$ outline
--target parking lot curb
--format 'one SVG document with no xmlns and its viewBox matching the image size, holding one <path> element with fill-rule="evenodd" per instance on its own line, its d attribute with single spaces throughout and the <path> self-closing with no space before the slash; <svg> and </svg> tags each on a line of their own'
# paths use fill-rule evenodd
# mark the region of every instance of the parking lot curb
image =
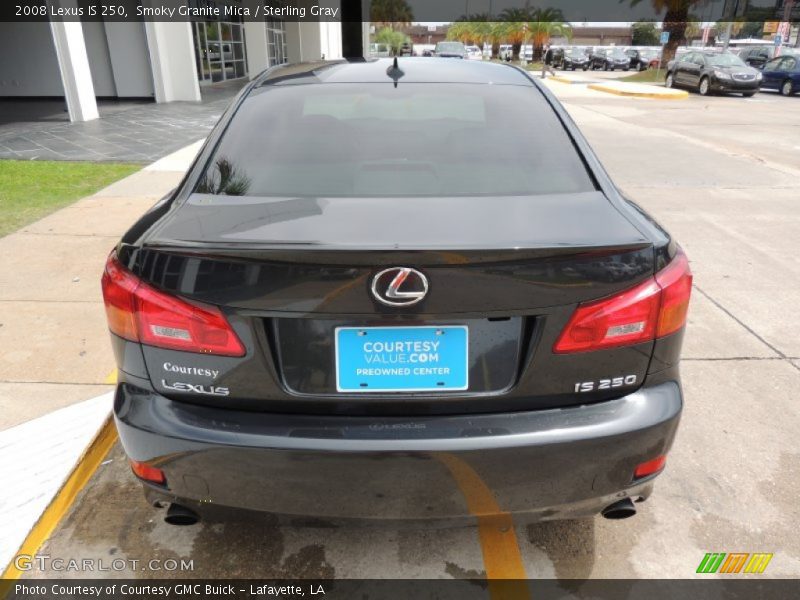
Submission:
<svg viewBox="0 0 800 600">
<path fill-rule="evenodd" d="M 39 518 L 2 574 L 1 580 L 15 580 L 20 578 L 23 572 L 15 563 L 15 558 L 21 555 L 34 556 L 48 539 L 59 523 L 69 511 L 78 495 L 88 482 L 117 440 L 118 435 L 112 418 L 109 414 L 103 424 L 74 467 L 53 499 Z M 5 598 L 8 591 L 4 585 L 0 589 L 0 599 Z"/>
<path fill-rule="evenodd" d="M 591 89 L 620 96 L 655 99 L 676 100 L 682 100 L 688 98 L 689 94 L 683 90 L 663 89 L 665 90 L 642 91 L 639 89 L 626 87 L 622 84 L 593 83 L 587 86 Z"/>
</svg>

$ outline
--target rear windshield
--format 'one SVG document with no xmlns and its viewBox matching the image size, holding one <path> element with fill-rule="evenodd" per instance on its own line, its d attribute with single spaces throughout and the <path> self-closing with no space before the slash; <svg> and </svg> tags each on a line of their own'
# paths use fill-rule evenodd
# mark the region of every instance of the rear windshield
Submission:
<svg viewBox="0 0 800 600">
<path fill-rule="evenodd" d="M 254 90 L 235 114 L 194 191 L 209 194 L 296 197 L 338 197 L 525 195 L 593 191 L 596 187 L 555 113 L 535 88 L 524 86 L 471 84 L 404 84 L 401 80 L 397 88 L 391 83 L 356 84 L 349 83 L 269 86 Z"/>
</svg>

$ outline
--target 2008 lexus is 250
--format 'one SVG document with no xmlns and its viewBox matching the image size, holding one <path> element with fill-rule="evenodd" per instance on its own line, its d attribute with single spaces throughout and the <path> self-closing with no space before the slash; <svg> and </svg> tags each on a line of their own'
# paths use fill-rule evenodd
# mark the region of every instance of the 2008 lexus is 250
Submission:
<svg viewBox="0 0 800 600">
<path fill-rule="evenodd" d="M 639 207 L 621 195 L 562 106 L 540 82 L 513 66 L 436 58 L 335 61 L 271 68 L 242 90 L 214 129 L 182 183 L 131 227 L 109 257 L 101 282 L 119 375 L 113 410 L 122 445 L 151 502 L 168 508 L 167 522 L 192 523 L 216 506 L 324 519 L 458 520 L 472 516 L 465 488 L 478 480 L 490 490 L 500 510 L 533 520 L 632 516 L 664 468 L 683 406 L 678 364 L 692 282 L 687 258 L 670 235 Z"/>
</svg>

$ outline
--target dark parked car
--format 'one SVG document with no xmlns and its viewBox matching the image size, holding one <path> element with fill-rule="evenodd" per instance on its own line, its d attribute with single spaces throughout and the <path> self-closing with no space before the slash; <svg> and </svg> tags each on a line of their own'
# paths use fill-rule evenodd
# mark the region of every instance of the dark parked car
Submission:
<svg viewBox="0 0 800 600">
<path fill-rule="evenodd" d="M 434 51 L 434 55 L 440 57 L 460 58 L 465 59 L 467 55 L 466 47 L 463 43 L 447 41 L 445 42 L 438 42 L 435 47 Z"/>
<path fill-rule="evenodd" d="M 762 46 L 751 46 L 740 49 L 735 53 L 748 65 L 757 68 L 761 68 L 770 60 L 775 56 L 776 48 L 774 45 L 764 45 Z"/>
<path fill-rule="evenodd" d="M 653 63 L 657 66 L 659 58 L 659 51 L 647 48 L 630 48 L 624 52 L 629 57 L 630 61 L 629 65 L 631 69 L 642 71 L 647 70 Z"/>
<path fill-rule="evenodd" d="M 476 61 L 435 61 L 414 57 L 272 67 L 243 89 L 215 127 L 180 186 L 152 208 L 123 237 L 108 259 L 101 283 L 119 374 L 114 403 L 115 426 L 133 469 L 153 504 L 170 504 L 167 522 L 186 524 L 219 506 L 325 518 L 441 519 L 470 518 L 470 505 L 461 498 L 457 480 L 480 478 L 504 510 L 536 520 L 595 515 L 621 519 L 635 514 L 634 501 L 648 498 L 670 450 L 682 409 L 679 358 L 692 280 L 687 259 L 671 236 L 617 190 L 580 132 L 548 89 L 520 68 Z"/>
<path fill-rule="evenodd" d="M 800 91 L 800 56 L 794 55 L 785 55 L 773 59 L 766 63 L 762 71 L 763 77 L 761 84 L 762 89 L 774 89 L 779 91 L 783 96 L 790 96 Z"/>
<path fill-rule="evenodd" d="M 568 48 L 561 51 L 561 52 L 554 60 L 554 67 L 566 70 L 575 70 L 579 68 L 586 71 L 589 67 L 589 58 L 581 48 Z"/>
<path fill-rule="evenodd" d="M 594 71 L 595 69 L 612 70 L 621 69 L 627 72 L 630 68 L 630 58 L 622 48 L 612 48 L 610 49 L 599 49 L 591 56 L 591 67 Z"/>
<path fill-rule="evenodd" d="M 684 87 L 696 90 L 702 95 L 707 95 L 713 92 L 736 92 L 741 93 L 746 97 L 751 97 L 757 93 L 762 80 L 762 75 L 760 71 L 748 66 L 736 54 L 701 51 L 690 51 L 675 61 L 671 61 L 668 65 L 665 83 L 666 87 Z"/>
</svg>

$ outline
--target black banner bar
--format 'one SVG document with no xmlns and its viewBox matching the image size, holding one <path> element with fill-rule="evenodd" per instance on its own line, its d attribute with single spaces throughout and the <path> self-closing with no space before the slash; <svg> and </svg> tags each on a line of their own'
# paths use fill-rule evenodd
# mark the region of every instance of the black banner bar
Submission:
<svg viewBox="0 0 800 600">
<path fill-rule="evenodd" d="M 675 0 L 669 2 L 626 0 L 392 0 L 244 0 L 3 0 L 0 4 L 0 22 L 16 22 L 58 20 L 73 21 L 197 21 L 221 19 L 262 21 L 266 18 L 279 18 L 287 21 L 397 22 L 506 21 L 564 21 L 573 23 L 614 22 L 633 22 L 644 19 L 713 22 L 721 20 L 752 21 L 800 21 L 800 1 L 787 11 L 785 3 L 775 0 Z"/>
<path fill-rule="evenodd" d="M 188 600 L 249 600 L 269 598 L 297 598 L 325 600 L 352 600 L 439 599 L 443 600 L 508 599 L 565 600 L 569 599 L 616 600 L 672 600 L 678 598 L 697 600 L 781 600 L 800 597 L 800 580 L 763 579 L 758 576 L 733 575 L 729 577 L 686 580 L 486 580 L 482 579 L 438 580 L 215 580 L 189 579 L 178 580 L 70 579 L 47 579 L 3 580 L 0 584 L 0 599 L 17 600 Z"/>
</svg>

